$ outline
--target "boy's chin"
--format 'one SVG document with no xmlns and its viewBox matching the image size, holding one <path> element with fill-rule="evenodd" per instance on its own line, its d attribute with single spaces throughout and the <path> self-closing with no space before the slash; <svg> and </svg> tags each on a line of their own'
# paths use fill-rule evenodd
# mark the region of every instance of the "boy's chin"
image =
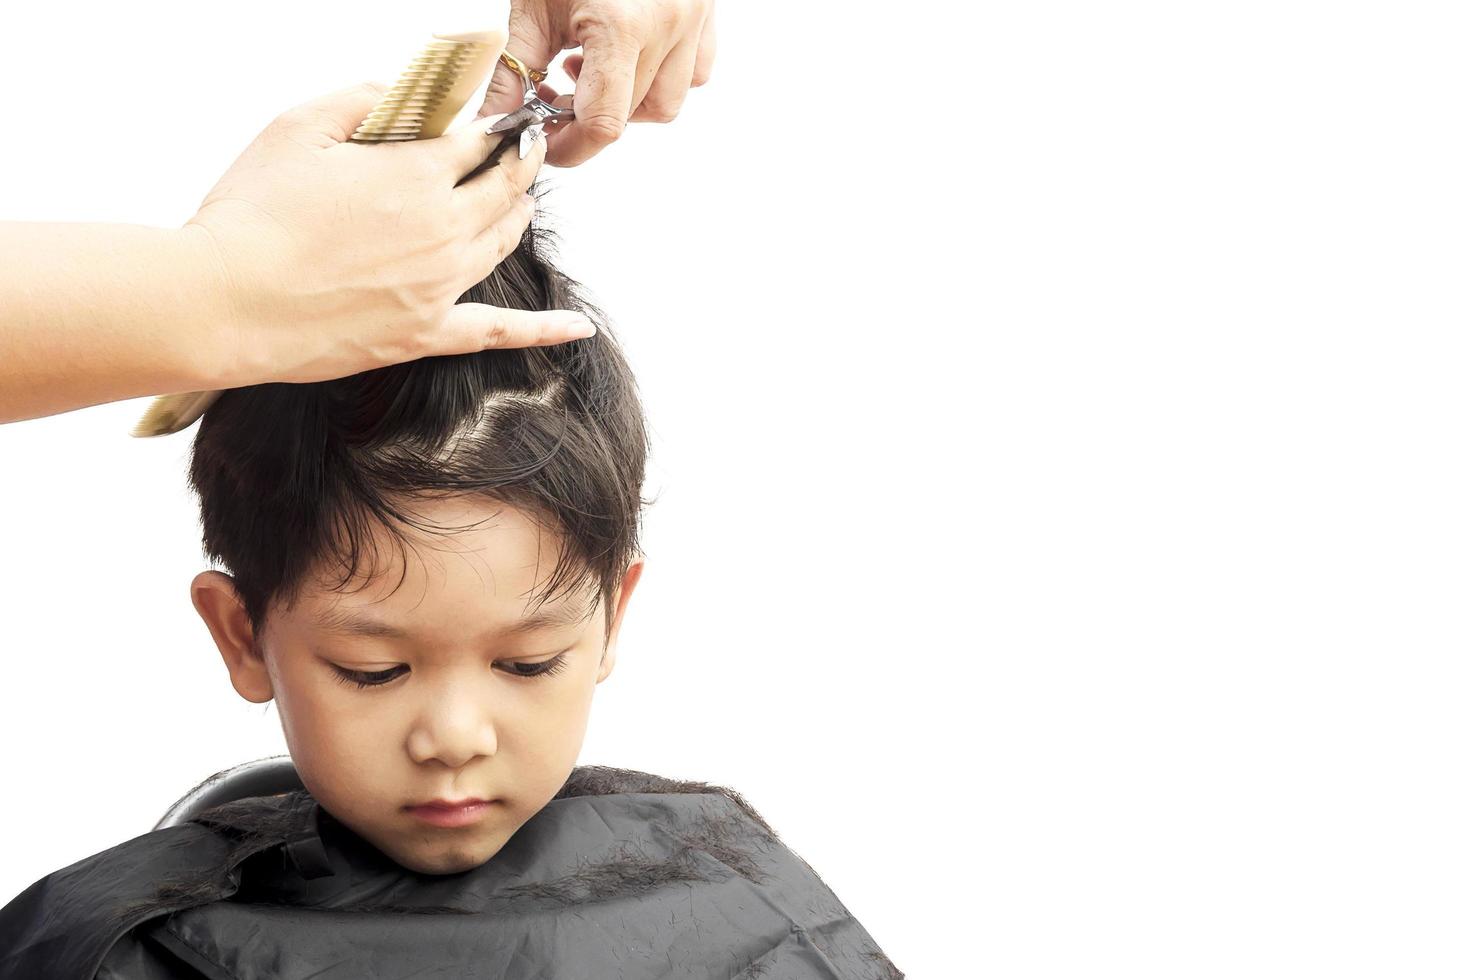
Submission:
<svg viewBox="0 0 1470 980">
<path fill-rule="evenodd" d="M 483 847 L 474 849 L 460 845 L 448 844 L 439 848 L 425 847 L 410 849 L 402 853 L 388 852 L 388 856 L 401 866 L 417 873 L 431 875 L 445 875 L 461 873 L 481 866 L 498 852 L 498 848 Z"/>
</svg>

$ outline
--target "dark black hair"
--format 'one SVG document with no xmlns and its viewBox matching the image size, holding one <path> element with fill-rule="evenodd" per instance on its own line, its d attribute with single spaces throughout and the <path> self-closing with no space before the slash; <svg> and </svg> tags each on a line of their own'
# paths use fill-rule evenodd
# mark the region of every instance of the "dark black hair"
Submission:
<svg viewBox="0 0 1470 980">
<path fill-rule="evenodd" d="M 228 570 L 258 638 L 273 604 L 289 607 L 317 572 L 340 568 L 339 590 L 353 579 L 372 541 L 370 521 L 388 530 L 405 558 L 406 526 L 432 534 L 463 529 L 437 527 L 410 513 L 412 498 L 469 493 L 521 509 L 563 544 L 560 556 L 537 606 L 562 591 L 574 595 L 596 586 L 605 606 L 605 630 L 610 631 L 616 590 L 637 555 L 648 437 L 635 380 L 602 312 L 548 258 L 554 234 L 533 220 L 513 252 L 458 300 L 526 310 L 573 309 L 585 313 L 599 328 L 594 336 L 556 345 L 431 357 L 320 383 L 272 383 L 227 390 L 206 411 L 193 443 L 188 479 L 199 500 L 205 554 Z"/>
</svg>

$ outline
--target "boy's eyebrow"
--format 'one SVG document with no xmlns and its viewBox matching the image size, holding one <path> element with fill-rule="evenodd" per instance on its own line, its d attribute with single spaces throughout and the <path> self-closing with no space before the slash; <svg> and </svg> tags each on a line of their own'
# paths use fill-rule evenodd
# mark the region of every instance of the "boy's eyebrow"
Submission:
<svg viewBox="0 0 1470 980">
<path fill-rule="evenodd" d="M 335 608 L 330 611 L 312 616 L 313 624 L 325 631 L 349 635 L 402 639 L 411 636 L 409 632 L 367 616 Z M 579 609 L 572 605 L 563 605 L 548 611 L 544 609 L 499 631 L 498 635 L 507 636 L 520 635 L 551 627 L 563 627 L 584 622 L 592 612 L 592 608 Z"/>
</svg>

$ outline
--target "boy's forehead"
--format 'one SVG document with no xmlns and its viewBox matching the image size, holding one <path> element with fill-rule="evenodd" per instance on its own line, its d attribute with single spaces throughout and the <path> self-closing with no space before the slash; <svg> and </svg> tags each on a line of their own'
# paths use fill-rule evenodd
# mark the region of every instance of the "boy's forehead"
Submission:
<svg viewBox="0 0 1470 980">
<path fill-rule="evenodd" d="M 466 628 L 484 632 L 484 639 L 508 639 L 583 625 L 589 620 L 599 604 L 581 595 L 573 595 L 527 608 L 507 618 L 487 611 L 473 610 L 461 619 L 408 620 L 370 604 L 337 605 L 307 610 L 307 622 L 316 630 L 337 635 L 397 639 L 411 639 L 423 632 L 431 632 L 436 628 L 453 627 L 456 633 Z"/>
<path fill-rule="evenodd" d="M 554 595 L 548 595 L 557 555 L 542 555 L 539 560 L 507 560 L 508 556 L 455 553 L 416 558 L 411 550 L 404 562 L 348 580 L 318 578 L 302 594 L 295 607 L 313 626 L 336 631 L 346 630 L 363 635 L 388 635 L 392 630 L 361 627 L 362 623 L 375 622 L 399 626 L 406 623 L 449 621 L 462 625 L 478 625 L 514 633 L 541 626 L 568 625 L 587 620 L 598 605 L 597 582 L 582 569 L 579 578 L 558 588 Z"/>
<path fill-rule="evenodd" d="M 374 528 L 372 541 L 361 542 L 353 575 L 344 582 L 347 561 L 325 562 L 309 576 L 289 608 L 292 621 L 309 629 L 348 636 L 408 637 L 433 635 L 437 630 L 462 638 L 467 630 L 491 640 L 586 623 L 600 605 L 598 583 L 583 569 L 574 569 L 573 581 L 563 583 L 552 596 L 548 592 L 565 540 L 546 531 L 541 525 L 513 507 L 494 502 L 457 498 L 416 504 L 414 510 L 444 530 L 431 534 L 417 530 L 398 539 L 382 527 Z"/>
<path fill-rule="evenodd" d="M 314 604 L 334 606 L 347 601 L 393 605 L 403 601 L 406 592 L 409 605 L 445 593 L 461 593 L 473 602 L 494 602 L 497 606 L 535 595 L 543 595 L 567 541 L 508 506 L 450 500 L 418 507 L 420 513 L 440 523 L 436 533 L 406 528 L 399 536 L 376 524 L 370 530 L 370 540 L 358 540 L 355 561 L 340 553 L 324 558 L 310 574 L 303 592 Z"/>
</svg>

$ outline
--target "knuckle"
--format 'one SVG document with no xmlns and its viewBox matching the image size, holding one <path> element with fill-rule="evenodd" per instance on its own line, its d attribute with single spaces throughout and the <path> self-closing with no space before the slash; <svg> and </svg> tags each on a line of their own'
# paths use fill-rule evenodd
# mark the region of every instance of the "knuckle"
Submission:
<svg viewBox="0 0 1470 980">
<path fill-rule="evenodd" d="M 606 113 L 600 113 L 583 119 L 579 118 L 576 122 L 591 143 L 602 145 L 611 144 L 621 136 L 626 126 L 626 121 L 614 115 Z"/>
<path fill-rule="evenodd" d="M 500 264 L 520 245 L 528 223 L 518 222 L 508 226 L 503 226 L 497 229 L 494 238 L 494 257 L 496 265 Z"/>
<path fill-rule="evenodd" d="M 495 213 L 499 214 L 514 207 L 518 199 L 525 190 L 519 177 L 507 171 L 501 174 L 498 180 L 491 183 L 487 191 L 488 202 Z"/>
<path fill-rule="evenodd" d="M 309 117 L 308 111 L 301 106 L 297 106 L 283 111 L 272 120 L 266 130 L 281 133 L 289 129 L 293 129 L 305 124 Z"/>
<path fill-rule="evenodd" d="M 582 37 L 588 34 L 598 34 L 631 40 L 641 36 L 639 17 L 632 10 L 613 2 L 591 0 L 579 8 L 570 21 L 573 36 Z"/>
<path fill-rule="evenodd" d="M 510 340 L 511 330 L 503 317 L 497 314 L 492 317 L 486 328 L 483 339 L 484 345 L 488 348 L 502 347 Z"/>
<path fill-rule="evenodd" d="M 491 75 L 489 90 L 492 94 L 497 95 L 521 94 L 519 79 L 512 71 L 501 63 L 497 63 L 497 67 Z"/>
<path fill-rule="evenodd" d="M 439 288 L 426 284 L 422 287 L 414 290 L 404 299 L 407 317 L 421 329 L 427 329 L 437 322 L 443 303 L 443 296 Z"/>
<path fill-rule="evenodd" d="M 466 278 L 478 282 L 484 282 L 489 279 L 515 246 L 516 234 L 502 227 L 494 227 L 476 240 L 475 247 L 467 249 Z"/>
<path fill-rule="evenodd" d="M 530 225 L 529 213 L 517 212 L 511 219 L 499 222 L 489 232 L 488 238 L 489 254 L 485 258 L 490 268 L 497 266 L 519 247 Z"/>
<path fill-rule="evenodd" d="M 681 4 L 666 4 L 654 11 L 653 18 L 659 32 L 665 36 L 671 37 L 676 35 L 689 14 Z"/>
<path fill-rule="evenodd" d="M 645 117 L 654 122 L 665 123 L 670 122 L 677 118 L 682 106 L 682 100 L 675 102 L 659 102 L 650 104 L 646 99 L 642 106 Z"/>
</svg>

